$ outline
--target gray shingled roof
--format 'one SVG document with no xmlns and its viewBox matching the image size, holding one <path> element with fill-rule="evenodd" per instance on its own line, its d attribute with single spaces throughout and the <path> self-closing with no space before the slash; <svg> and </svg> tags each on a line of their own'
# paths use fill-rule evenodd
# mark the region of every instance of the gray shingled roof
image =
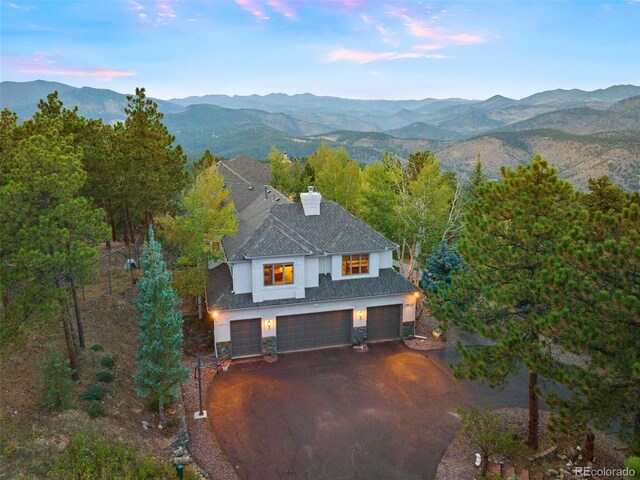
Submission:
<svg viewBox="0 0 640 480">
<path fill-rule="evenodd" d="M 329 253 L 347 253 L 368 252 L 395 249 L 397 245 L 384 237 L 360 220 L 333 202 L 323 200 L 320 206 L 320 215 L 305 216 L 301 203 L 293 203 L 278 191 L 269 186 L 271 191 L 265 199 L 264 187 L 269 181 L 271 175 L 267 166 L 247 155 L 226 161 L 221 162 L 220 170 L 224 177 L 226 186 L 231 189 L 231 198 L 234 202 L 239 221 L 238 231 L 234 236 L 223 239 L 223 247 L 228 262 L 241 261 L 251 258 L 285 255 L 325 255 Z"/>
<path fill-rule="evenodd" d="M 241 294 L 232 294 L 232 278 L 227 264 L 222 264 L 209 271 L 208 294 L 207 300 L 210 309 L 232 310 L 294 304 L 314 303 L 354 298 L 361 298 L 405 294 L 420 291 L 416 286 L 393 269 L 380 269 L 378 277 L 333 281 L 329 274 L 320 274 L 319 279 L 319 287 L 305 288 L 305 298 L 299 299 L 294 298 L 274 300 L 269 300 L 258 303 L 253 302 L 251 293 Z"/>
</svg>

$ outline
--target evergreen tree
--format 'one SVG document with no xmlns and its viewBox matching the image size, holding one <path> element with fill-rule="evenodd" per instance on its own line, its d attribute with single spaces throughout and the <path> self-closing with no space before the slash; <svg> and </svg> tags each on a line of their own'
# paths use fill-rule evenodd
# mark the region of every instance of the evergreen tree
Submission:
<svg viewBox="0 0 640 480">
<path fill-rule="evenodd" d="M 137 359 L 138 371 L 135 376 L 138 395 L 142 397 L 158 396 L 160 422 L 164 421 L 164 403 L 179 394 L 179 385 L 188 378 L 188 370 L 182 365 L 183 321 L 181 313 L 177 310 L 180 304 L 171 285 L 171 274 L 167 271 L 160 244 L 155 240 L 153 228 L 149 227 L 149 239 L 142 260 L 143 277 L 138 281 L 139 295 L 135 302 L 138 313 L 139 333 L 137 339 L 138 344 Z"/>
<path fill-rule="evenodd" d="M 104 212 L 93 208 L 88 199 L 79 194 L 87 176 L 81 168 L 81 151 L 68 143 L 68 137 L 61 137 L 55 123 L 39 129 L 47 132 L 30 136 L 19 141 L 9 152 L 3 152 L 3 160 L 0 166 L 0 204 L 4 206 L 0 226 L 0 269 L 3 294 L 10 289 L 20 315 L 26 318 L 35 311 L 47 312 L 60 311 L 73 378 L 77 379 L 75 334 L 69 308 L 66 281 L 73 276 L 89 276 L 95 267 L 98 251 L 96 247 L 107 235 L 107 228 L 103 221 Z"/>
<path fill-rule="evenodd" d="M 127 116 L 126 122 L 115 129 L 117 163 L 120 176 L 117 185 L 120 190 L 123 201 L 123 212 L 127 234 L 125 238 L 132 242 L 135 238 L 135 228 L 141 221 L 150 222 L 154 215 L 167 212 L 184 187 L 186 180 L 185 170 L 186 158 L 180 146 L 173 146 L 175 139 L 168 131 L 162 122 L 163 116 L 158 110 L 157 104 L 145 96 L 145 88 L 137 88 L 134 96 L 127 96 L 128 106 L 124 109 Z"/>
<path fill-rule="evenodd" d="M 588 181 L 588 187 L 589 193 L 581 197 L 581 202 L 592 212 L 607 212 L 611 210 L 618 212 L 622 210 L 625 197 L 625 191 L 620 187 L 610 182 L 609 177 L 606 175 L 595 179 L 591 178 Z"/>
<path fill-rule="evenodd" d="M 468 348 L 458 345 L 462 355 L 462 362 L 454 367 L 454 374 L 460 378 L 484 378 L 495 386 L 507 381 L 509 375 L 518 372 L 518 360 L 529 373 L 529 416 L 528 443 L 531 448 L 538 449 L 538 374 L 554 377 L 559 367 L 549 352 L 553 335 L 551 320 L 556 312 L 547 295 L 548 278 L 557 267 L 557 244 L 570 227 L 568 215 L 575 203 L 575 196 L 571 184 L 558 178 L 556 169 L 537 156 L 530 165 L 521 166 L 515 171 L 503 168 L 500 182 L 482 183 L 478 188 L 478 199 L 469 205 L 465 218 L 465 226 L 457 249 L 470 267 L 454 274 L 445 298 L 441 294 L 429 301 L 434 313 L 447 326 L 453 326 L 461 330 L 475 332 L 493 341 L 491 345 L 479 348 Z"/>
<path fill-rule="evenodd" d="M 451 283 L 451 275 L 463 268 L 462 261 L 459 255 L 450 246 L 446 240 L 442 240 L 434 254 L 426 259 L 426 266 L 422 274 L 422 288 L 426 291 L 436 293 L 441 292 L 444 296 Z"/>
<path fill-rule="evenodd" d="M 38 403 L 41 407 L 51 410 L 63 410 L 74 407 L 73 396 L 76 384 L 71 378 L 72 371 L 69 365 L 69 361 L 59 353 L 55 351 L 49 354 L 43 361 L 41 365 L 41 369 L 38 376 L 38 385 L 40 392 Z"/>
<path fill-rule="evenodd" d="M 581 198 L 588 209 L 580 213 L 560 243 L 561 264 L 548 279 L 553 294 L 548 298 L 558 311 L 553 319 L 555 341 L 566 351 L 587 356 L 586 366 L 571 369 L 565 380 L 577 393 L 570 399 L 556 399 L 563 406 L 562 411 L 572 424 L 592 423 L 601 427 L 615 426 L 629 440 L 633 451 L 640 454 L 640 300 L 640 196 L 637 192 L 620 195 L 619 187 L 610 184 L 606 177 L 589 183 L 591 193 Z"/>
<path fill-rule="evenodd" d="M 194 179 L 200 174 L 208 169 L 213 165 L 218 163 L 221 160 L 215 156 L 207 149 L 198 161 L 194 162 L 193 167 L 193 177 Z"/>
<path fill-rule="evenodd" d="M 478 155 L 473 171 L 469 175 L 467 180 L 464 185 L 463 192 L 463 202 L 466 204 L 477 199 L 477 192 L 480 185 L 488 180 L 488 178 L 484 172 L 482 163 L 480 159 L 480 155 Z"/>
</svg>

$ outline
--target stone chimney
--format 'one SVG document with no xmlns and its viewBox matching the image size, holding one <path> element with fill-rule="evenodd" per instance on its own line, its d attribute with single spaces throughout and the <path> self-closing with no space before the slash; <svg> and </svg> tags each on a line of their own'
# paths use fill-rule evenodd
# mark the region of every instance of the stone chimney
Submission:
<svg viewBox="0 0 640 480">
<path fill-rule="evenodd" d="M 301 202 L 302 203 L 305 216 L 320 215 L 320 206 L 322 198 L 321 194 L 317 190 L 314 186 L 308 186 L 308 192 L 302 193 L 300 194 Z"/>
</svg>

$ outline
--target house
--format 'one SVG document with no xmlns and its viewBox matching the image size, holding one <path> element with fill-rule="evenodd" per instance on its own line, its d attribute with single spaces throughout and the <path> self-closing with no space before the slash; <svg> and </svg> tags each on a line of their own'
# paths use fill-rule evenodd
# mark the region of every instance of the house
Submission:
<svg viewBox="0 0 640 480">
<path fill-rule="evenodd" d="M 213 319 L 217 353 L 222 358 L 236 358 L 413 337 L 416 303 L 420 296 L 420 290 L 392 268 L 392 253 L 398 246 L 333 202 L 322 199 L 322 195 L 313 186 L 301 195 L 301 203 L 295 203 L 269 185 L 270 168 L 247 155 L 218 163 L 231 194 L 239 220 L 239 227 L 236 235 L 222 240 L 225 262 L 210 263 L 207 297 L 208 310 Z"/>
</svg>

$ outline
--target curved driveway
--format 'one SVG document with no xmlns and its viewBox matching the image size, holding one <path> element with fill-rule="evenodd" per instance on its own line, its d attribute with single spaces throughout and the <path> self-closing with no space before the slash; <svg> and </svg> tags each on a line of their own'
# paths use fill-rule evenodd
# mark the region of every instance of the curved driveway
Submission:
<svg viewBox="0 0 640 480">
<path fill-rule="evenodd" d="M 213 378 L 206 394 L 209 419 L 221 446 L 241 478 L 261 480 L 276 479 L 433 479 L 439 461 L 458 428 L 458 422 L 453 412 L 456 406 L 525 406 L 527 398 L 525 375 L 517 376 L 503 391 L 493 390 L 476 382 L 459 382 L 452 377 L 448 365 L 459 357 L 453 348 L 422 353 L 409 349 L 400 342 L 371 344 L 369 353 L 357 353 L 349 347 L 279 355 L 278 362 L 270 364 L 260 360 L 236 363 L 226 372 Z"/>
</svg>

